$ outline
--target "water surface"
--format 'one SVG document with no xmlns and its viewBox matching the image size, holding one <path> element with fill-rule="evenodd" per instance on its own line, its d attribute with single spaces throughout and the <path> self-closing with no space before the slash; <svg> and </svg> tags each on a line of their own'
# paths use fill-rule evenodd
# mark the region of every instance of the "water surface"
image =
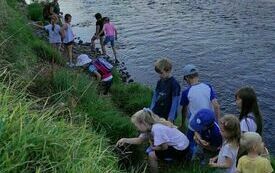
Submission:
<svg viewBox="0 0 275 173">
<path fill-rule="evenodd" d="M 237 88 L 246 85 L 252 86 L 256 89 L 261 110 L 264 117 L 265 139 L 267 144 L 272 148 L 272 152 L 275 153 L 274 127 L 275 97 L 275 14 L 275 0 L 226 0 L 222 1 L 212 0 L 124 0 L 60 0 L 61 8 L 63 12 L 72 14 L 73 18 L 74 30 L 79 37 L 85 41 L 89 41 L 95 30 L 95 20 L 93 16 L 97 11 L 109 17 L 117 27 L 119 32 L 118 47 L 119 58 L 126 63 L 130 73 L 136 81 L 154 87 L 159 76 L 154 72 L 153 63 L 158 57 L 168 57 L 172 59 L 173 63 L 173 74 L 181 83 L 183 88 L 187 86 L 182 80 L 182 69 L 185 64 L 192 63 L 198 66 L 200 70 L 200 77 L 202 81 L 212 84 L 216 89 L 223 113 L 238 113 L 234 101 L 234 94 Z"/>
</svg>

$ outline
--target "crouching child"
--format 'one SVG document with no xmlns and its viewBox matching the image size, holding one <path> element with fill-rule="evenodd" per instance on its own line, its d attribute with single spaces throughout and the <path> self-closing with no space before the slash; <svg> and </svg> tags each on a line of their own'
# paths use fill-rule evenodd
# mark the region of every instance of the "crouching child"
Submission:
<svg viewBox="0 0 275 173">
<path fill-rule="evenodd" d="M 195 147 L 193 155 L 192 160 L 198 160 L 203 165 L 208 163 L 210 158 L 211 158 L 218 154 L 219 150 L 222 145 L 222 138 L 219 127 L 215 120 L 215 115 L 213 111 L 208 109 L 202 109 L 196 113 L 190 124 L 192 129 L 194 129 L 195 133 L 194 135 L 194 139 L 197 145 Z"/>
<path fill-rule="evenodd" d="M 100 94 L 103 93 L 103 95 L 107 95 L 109 91 L 113 81 L 113 78 L 111 70 L 113 66 L 109 63 L 103 58 L 95 58 L 93 59 L 89 58 L 89 56 L 85 54 L 82 54 L 77 57 L 77 61 L 76 66 L 82 67 L 83 68 L 88 71 L 91 75 L 95 76 L 100 82 L 99 87 Z"/>
<path fill-rule="evenodd" d="M 134 138 L 123 138 L 117 141 L 117 146 L 121 146 L 125 144 L 140 144 L 147 141 L 151 144 L 151 151 L 148 151 L 150 170 L 151 172 L 156 173 L 158 172 L 158 159 L 163 160 L 166 158 L 177 160 L 184 160 L 188 161 L 191 157 L 191 151 L 189 145 L 189 141 L 185 135 L 181 132 L 170 122 L 164 119 L 159 117 L 155 114 L 148 108 L 144 108 L 144 109 L 137 112 L 131 117 L 131 121 L 135 126 L 141 133 L 138 137 Z"/>
</svg>

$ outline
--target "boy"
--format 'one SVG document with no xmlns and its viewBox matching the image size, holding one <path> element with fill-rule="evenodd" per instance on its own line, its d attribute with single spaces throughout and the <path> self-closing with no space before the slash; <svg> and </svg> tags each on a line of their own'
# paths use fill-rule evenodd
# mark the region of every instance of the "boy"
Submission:
<svg viewBox="0 0 275 173">
<path fill-rule="evenodd" d="M 153 112 L 159 116 L 173 123 L 176 118 L 180 94 L 180 86 L 177 80 L 171 75 L 172 65 L 169 59 L 163 58 L 162 59 L 158 59 L 155 64 L 155 71 L 159 74 L 160 78 L 160 79 L 157 83 L 156 89 L 155 89 L 150 107 Z"/>
<path fill-rule="evenodd" d="M 97 34 L 97 38 L 99 38 L 99 37 L 104 31 L 105 37 L 103 44 L 104 45 L 103 48 L 103 54 L 106 55 L 105 45 L 109 43 L 110 41 L 112 48 L 115 59 L 115 63 L 119 63 L 119 61 L 117 59 L 115 47 L 114 41 L 117 40 L 117 31 L 114 25 L 111 23 L 109 18 L 108 17 L 104 17 L 104 23 L 102 31 Z"/>
<path fill-rule="evenodd" d="M 207 84 L 199 82 L 199 79 L 198 70 L 195 65 L 189 64 L 183 68 L 183 76 L 184 80 L 188 83 L 189 87 L 182 92 L 182 94 L 180 104 L 182 107 L 182 126 L 184 126 L 186 116 L 187 118 L 188 116 L 188 127 L 187 136 L 190 142 L 191 149 L 193 150 L 195 145 L 196 145 L 194 139 L 193 140 L 194 134 L 194 130 L 191 128 L 190 123 L 197 112 L 203 108 L 212 110 L 213 108 L 215 113 L 216 119 L 218 122 L 220 115 L 220 107 L 216 97 L 216 94 L 211 86 Z"/>
<path fill-rule="evenodd" d="M 103 95 L 107 95 L 112 84 L 113 78 L 111 71 L 112 65 L 102 58 L 99 58 L 92 60 L 86 54 L 82 54 L 77 57 L 77 61 L 76 66 L 80 66 L 87 70 L 88 70 L 88 72 L 97 77 L 95 78 L 100 81 L 100 90 L 103 90 Z"/>
<path fill-rule="evenodd" d="M 92 38 L 91 39 L 91 50 L 94 54 L 95 52 L 95 42 L 97 38 L 97 35 L 99 35 L 99 38 L 102 51 L 104 50 L 103 40 L 104 38 L 104 33 L 103 31 L 100 35 L 99 33 L 102 31 L 104 23 L 102 16 L 100 13 L 96 13 L 95 15 L 96 21 L 96 32 Z"/>
<path fill-rule="evenodd" d="M 195 131 L 194 139 L 197 145 L 193 154 L 193 158 L 194 160 L 199 159 L 199 161 L 203 164 L 209 163 L 209 159 L 213 157 L 218 154 L 219 148 L 221 147 L 222 143 L 222 138 L 218 124 L 215 121 L 215 116 L 213 111 L 209 109 L 200 109 L 194 117 L 190 123 L 191 128 Z"/>
</svg>

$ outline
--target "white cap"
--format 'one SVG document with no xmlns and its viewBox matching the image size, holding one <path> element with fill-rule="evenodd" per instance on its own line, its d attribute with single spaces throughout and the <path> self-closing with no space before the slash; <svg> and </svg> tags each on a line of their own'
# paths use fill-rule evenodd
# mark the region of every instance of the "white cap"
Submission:
<svg viewBox="0 0 275 173">
<path fill-rule="evenodd" d="M 82 66 L 91 62 L 92 61 L 89 57 L 89 56 L 85 54 L 82 54 L 78 56 L 77 59 L 76 66 Z"/>
</svg>

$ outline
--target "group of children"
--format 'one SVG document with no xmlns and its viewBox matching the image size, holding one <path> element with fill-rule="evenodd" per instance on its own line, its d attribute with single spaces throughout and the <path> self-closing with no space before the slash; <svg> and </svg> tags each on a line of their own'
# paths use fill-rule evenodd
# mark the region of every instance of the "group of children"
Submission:
<svg viewBox="0 0 275 173">
<path fill-rule="evenodd" d="M 199 76 L 198 69 L 192 64 L 186 65 L 183 69 L 183 79 L 190 85 L 180 93 L 180 86 L 176 79 L 171 75 L 172 65 L 169 59 L 163 58 L 157 60 L 155 64 L 155 70 L 160 77 L 153 95 L 151 106 L 135 113 L 131 119 L 132 122 L 141 134 L 135 138 L 123 138 L 117 141 L 117 146 L 121 146 L 125 144 L 141 144 L 142 142 L 149 141 L 150 145 L 146 150 L 148 157 L 151 172 L 158 172 L 158 160 L 170 160 L 197 161 L 203 166 L 207 165 L 213 168 L 215 172 L 232 173 L 269 173 L 273 172 L 266 149 L 262 141 L 262 117 L 260 113 L 255 92 L 251 87 L 244 87 L 238 90 L 235 95 L 236 103 L 241 112 L 239 116 L 228 114 L 221 116 L 220 108 L 214 88 L 210 85 L 199 81 Z M 177 110 L 181 106 L 182 112 L 182 126 L 184 126 L 186 117 L 188 121 L 186 134 L 182 133 L 174 124 L 177 114 Z"/>
<path fill-rule="evenodd" d="M 262 117 L 260 113 L 255 92 L 251 87 L 244 87 L 238 90 L 235 95 L 236 104 L 240 110 L 239 117 L 229 114 L 221 116 L 220 108 L 214 88 L 210 85 L 199 81 L 199 76 L 198 69 L 192 64 L 186 65 L 183 69 L 183 79 L 189 86 L 181 92 L 181 88 L 178 82 L 171 74 L 172 68 L 172 64 L 169 59 L 163 58 L 157 60 L 155 64 L 155 71 L 159 74 L 160 78 L 154 91 L 150 108 L 145 108 L 137 112 L 132 116 L 131 121 L 141 133 L 137 138 L 122 138 L 117 143 L 118 147 L 126 143 L 131 144 L 141 144 L 142 142 L 149 141 L 150 145 L 146 150 L 149 157 L 149 163 L 151 172 L 158 172 L 158 160 L 165 160 L 170 159 L 174 160 L 197 161 L 202 165 L 208 165 L 215 168 L 217 172 L 236 173 L 269 173 L 273 172 L 271 165 L 269 160 L 263 157 L 266 152 L 261 136 L 262 134 Z M 77 66 L 81 67 L 93 75 L 99 80 L 104 95 L 107 94 L 112 84 L 113 77 L 111 71 L 112 65 L 103 58 L 97 57 L 91 59 L 88 55 L 83 54 L 78 56 L 75 62 L 73 58 L 73 53 L 74 35 L 71 24 L 72 16 L 66 13 L 62 26 L 58 25 L 61 12 L 58 4 L 58 0 L 53 1 L 55 12 L 51 12 L 49 25 L 44 26 L 45 30 L 49 33 L 49 41 L 52 46 L 59 50 L 62 43 L 64 44 L 69 66 Z M 103 54 L 106 54 L 105 45 L 110 42 L 112 47 L 115 59 L 115 63 L 118 63 L 114 42 L 117 38 L 117 31 L 114 25 L 110 21 L 108 17 L 103 18 L 100 13 L 96 13 L 96 31 L 94 35 L 91 39 L 91 50 L 95 53 L 95 41 L 99 39 Z M 185 126 L 187 118 L 187 130 L 186 134 L 182 133 L 174 124 L 177 117 L 179 107 L 181 107 L 182 113 L 182 119 L 181 126 Z"/>
<path fill-rule="evenodd" d="M 76 62 L 73 55 L 73 47 L 74 43 L 75 35 L 72 29 L 71 23 L 72 17 L 70 14 L 65 14 L 64 21 L 60 20 L 63 17 L 59 7 L 58 0 L 53 0 L 53 2 L 46 4 L 43 11 L 44 20 L 49 22 L 49 24 L 42 27 L 48 32 L 49 36 L 49 43 L 56 49 L 60 50 L 61 44 L 64 44 L 65 51 L 65 55 L 68 59 L 67 64 L 71 67 L 75 66 Z M 115 63 L 119 63 L 115 47 L 115 40 L 117 40 L 117 36 L 118 34 L 116 28 L 113 23 L 111 23 L 109 17 L 102 17 L 101 13 L 96 13 L 95 15 L 96 21 L 96 31 L 94 35 L 91 39 L 91 48 L 93 53 L 95 53 L 95 41 L 99 38 L 102 51 L 103 55 L 106 55 L 106 50 L 105 46 L 110 42 L 113 52 L 115 60 Z M 93 55 L 96 56 L 96 54 Z"/>
</svg>

